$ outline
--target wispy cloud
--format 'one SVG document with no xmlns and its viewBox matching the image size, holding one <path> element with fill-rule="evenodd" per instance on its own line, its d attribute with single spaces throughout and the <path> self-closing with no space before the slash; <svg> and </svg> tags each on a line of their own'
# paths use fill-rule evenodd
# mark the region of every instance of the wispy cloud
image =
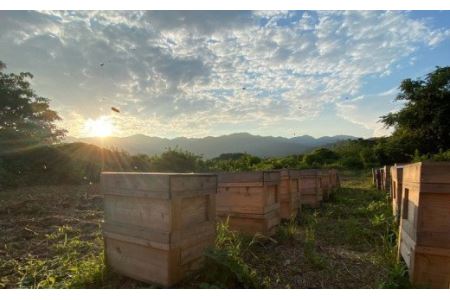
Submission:
<svg viewBox="0 0 450 300">
<path fill-rule="evenodd" d="M 160 12 L 4 12 L 0 13 L 0 57 L 16 69 L 32 71 L 36 75 L 34 84 L 40 93 L 52 98 L 61 111 L 65 124 L 73 135 L 81 135 L 82 121 L 103 114 L 110 114 L 110 106 L 121 106 L 121 115 L 114 115 L 115 125 L 123 135 L 139 132 L 154 135 L 175 135 L 198 136 L 211 134 L 215 124 L 229 124 L 230 131 L 236 131 L 242 123 L 254 122 L 256 128 L 267 126 L 282 126 L 284 120 L 304 120 L 318 115 L 326 103 L 336 103 L 340 115 L 353 122 L 376 131 L 379 123 L 362 118 L 348 117 L 358 109 L 357 102 L 349 103 L 349 99 L 360 99 L 364 77 L 389 75 L 401 59 L 413 54 L 420 47 L 434 47 L 450 36 L 449 30 L 431 28 L 425 21 L 411 19 L 408 13 L 375 11 L 365 12 Z M 378 95 L 389 96 L 396 92 L 394 88 Z"/>
</svg>

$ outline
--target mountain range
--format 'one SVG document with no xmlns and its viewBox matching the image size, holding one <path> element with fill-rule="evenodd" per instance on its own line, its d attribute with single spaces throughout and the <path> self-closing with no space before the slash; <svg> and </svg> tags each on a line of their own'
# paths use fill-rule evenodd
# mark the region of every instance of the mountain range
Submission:
<svg viewBox="0 0 450 300">
<path fill-rule="evenodd" d="M 216 157 L 223 153 L 231 153 L 244 152 L 261 157 L 276 157 L 303 153 L 319 147 L 327 147 L 337 142 L 355 138 L 357 137 L 345 135 L 327 136 L 317 138 L 307 135 L 299 136 L 291 138 L 267 136 L 252 135 L 248 133 L 236 133 L 215 137 L 210 136 L 202 138 L 190 138 L 180 137 L 172 139 L 148 136 L 140 134 L 124 137 L 107 137 L 103 138 L 95 137 L 79 138 L 67 137 L 64 142 L 84 142 L 106 148 L 112 148 L 126 151 L 132 154 L 145 154 L 152 155 L 159 154 L 168 148 L 178 148 L 182 150 L 186 150 L 206 158 L 211 158 Z"/>
</svg>

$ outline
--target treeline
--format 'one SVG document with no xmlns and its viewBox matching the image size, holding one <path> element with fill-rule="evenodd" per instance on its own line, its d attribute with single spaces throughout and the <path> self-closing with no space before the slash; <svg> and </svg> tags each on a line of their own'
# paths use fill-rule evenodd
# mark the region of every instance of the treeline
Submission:
<svg viewBox="0 0 450 300">
<path fill-rule="evenodd" d="M 150 156 L 144 154 L 138 155 L 131 155 L 122 151 L 111 149 L 103 149 L 93 145 L 82 143 L 77 143 L 37 146 L 29 149 L 0 156 L 0 188 L 7 188 L 31 185 L 62 184 L 85 184 L 98 182 L 102 171 L 168 172 L 202 172 L 263 170 L 287 168 L 305 169 L 314 168 L 366 169 L 396 162 L 408 162 L 427 159 L 442 160 L 450 160 L 450 151 L 427 156 L 421 155 L 416 151 L 407 156 L 402 151 L 398 152 L 398 157 L 393 156 L 396 152 L 389 145 L 385 138 L 365 140 L 353 140 L 339 143 L 330 149 L 320 148 L 306 154 L 292 155 L 279 158 L 262 158 L 244 153 L 228 153 L 212 159 L 205 159 L 192 153 L 178 149 L 168 149 L 160 155 Z"/>
<path fill-rule="evenodd" d="M 223 154 L 216 158 L 208 160 L 194 154 L 177 149 L 170 149 L 158 156 L 132 155 L 116 150 L 108 150 L 82 143 L 57 144 L 66 131 L 54 125 L 60 118 L 56 111 L 51 110 L 49 104 L 50 100 L 37 95 L 31 87 L 30 80 L 33 76 L 29 73 L 5 73 L 6 65 L 0 61 L 0 188 L 37 184 L 55 184 L 68 183 L 73 184 L 97 182 L 101 171 L 205 172 L 210 171 L 235 171 L 289 168 L 315 168 L 364 169 L 397 163 L 404 163 L 431 159 L 438 160 L 450 160 L 450 67 L 438 67 L 422 79 L 405 79 L 400 86 L 400 92 L 396 98 L 404 104 L 402 109 L 380 117 L 380 121 L 386 126 L 395 129 L 390 137 L 353 140 L 339 143 L 329 149 L 318 149 L 306 154 L 288 156 L 280 158 L 262 158 L 243 153 Z"/>
</svg>

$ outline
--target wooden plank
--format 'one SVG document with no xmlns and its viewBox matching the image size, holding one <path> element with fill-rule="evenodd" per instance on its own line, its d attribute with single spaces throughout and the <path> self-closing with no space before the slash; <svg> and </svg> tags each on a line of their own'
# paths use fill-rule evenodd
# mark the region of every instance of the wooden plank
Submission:
<svg viewBox="0 0 450 300">
<path fill-rule="evenodd" d="M 408 249 L 410 258 L 409 271 L 413 284 L 437 288 L 448 288 L 450 284 L 450 232 L 450 163 L 422 162 L 403 166 L 403 180 L 400 235 L 400 252 L 406 257 Z M 408 243 L 415 245 L 407 247 Z"/>
<path fill-rule="evenodd" d="M 299 177 L 292 178 L 288 176 L 281 176 L 280 184 L 278 190 L 278 196 L 280 204 L 280 215 L 281 219 L 285 219 L 286 220 L 297 217 L 299 204 L 298 194 L 299 190 L 299 186 L 298 183 Z M 287 172 L 284 174 L 288 175 L 289 173 Z"/>
<path fill-rule="evenodd" d="M 235 216 L 245 218 L 253 218 L 257 219 L 264 218 L 266 214 L 270 213 L 274 211 L 278 211 L 279 213 L 280 207 L 280 203 L 276 203 L 270 206 L 266 207 L 265 207 L 264 211 L 260 213 L 249 212 L 245 212 L 227 211 L 221 210 L 216 212 L 217 216 L 223 217 L 224 216 Z"/>
<path fill-rule="evenodd" d="M 102 188 L 105 193 L 105 222 L 103 226 L 103 232 L 107 261 L 112 268 L 125 275 L 136 279 L 168 286 L 172 285 L 180 280 L 189 272 L 196 268 L 200 267 L 204 249 L 214 244 L 216 234 L 215 221 L 217 182 L 217 176 L 212 174 L 142 173 L 103 173 L 102 178 Z"/>
<path fill-rule="evenodd" d="M 184 196 L 186 192 L 188 196 L 192 196 L 201 192 L 214 193 L 217 186 L 217 175 L 213 174 L 163 173 L 148 173 L 126 172 L 102 172 L 101 179 L 102 193 L 107 194 L 127 196 L 132 196 L 163 199 L 169 199 L 173 192 L 179 196 Z"/>
<path fill-rule="evenodd" d="M 425 183 L 441 183 L 446 184 L 450 183 L 450 162 L 434 162 L 428 161 L 421 163 L 421 171 L 420 182 Z"/>
<path fill-rule="evenodd" d="M 255 214 L 250 217 L 243 215 L 226 215 L 220 216 L 220 220 L 224 221 L 228 220 L 230 229 L 245 233 L 246 234 L 254 234 L 259 233 L 264 235 L 269 236 L 273 235 L 276 231 L 276 227 L 280 222 L 279 210 L 275 210 L 271 212 L 263 215 L 261 215 L 257 218 Z"/>
<path fill-rule="evenodd" d="M 262 183 L 277 182 L 280 180 L 280 176 L 279 172 L 275 171 L 253 171 L 249 172 L 228 172 L 218 173 L 218 181 L 219 185 L 227 183 L 236 183 L 253 182 L 251 183 L 260 182 Z"/>
<path fill-rule="evenodd" d="M 170 217 L 170 204 L 166 200 L 158 199 L 154 199 L 151 201 L 145 198 L 130 197 L 111 195 L 105 195 L 104 202 L 104 217 L 106 223 L 113 223 L 126 224 L 145 227 L 150 229 L 164 231 L 170 231 Z"/>
<path fill-rule="evenodd" d="M 127 276 L 148 282 L 160 284 L 167 286 L 171 284 L 169 276 L 169 269 L 170 262 L 169 257 L 170 251 L 166 251 L 154 248 L 150 246 L 134 243 L 127 240 L 126 241 L 105 236 L 106 248 L 108 263 L 114 269 L 118 272 Z"/>
<path fill-rule="evenodd" d="M 416 251 L 414 259 L 415 261 L 414 272 L 412 275 L 412 281 L 414 285 L 419 287 L 436 288 L 450 288 L 450 256 L 446 255 L 440 255 L 435 253 Z"/>
</svg>

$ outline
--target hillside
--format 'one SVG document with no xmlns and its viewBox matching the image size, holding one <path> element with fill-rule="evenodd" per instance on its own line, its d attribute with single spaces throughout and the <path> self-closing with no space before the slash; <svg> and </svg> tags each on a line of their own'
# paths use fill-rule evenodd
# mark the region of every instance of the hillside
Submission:
<svg viewBox="0 0 450 300">
<path fill-rule="evenodd" d="M 316 138 L 307 135 L 290 138 L 267 136 L 259 136 L 246 133 L 236 133 L 234 134 L 226 135 L 215 137 L 210 136 L 202 138 L 188 138 L 182 137 L 171 139 L 141 135 L 136 135 L 125 137 L 91 138 L 82 138 L 78 139 L 69 137 L 65 140 L 71 142 L 75 141 L 88 143 L 107 148 L 113 148 L 126 151 L 132 154 L 141 154 L 155 155 L 160 154 L 169 147 L 173 148 L 177 147 L 208 158 L 216 157 L 223 153 L 247 152 L 247 153 L 261 157 L 276 157 L 304 153 L 314 148 L 325 146 L 341 141 L 351 139 L 355 139 L 355 137 L 342 135 L 337 136 Z"/>
</svg>

